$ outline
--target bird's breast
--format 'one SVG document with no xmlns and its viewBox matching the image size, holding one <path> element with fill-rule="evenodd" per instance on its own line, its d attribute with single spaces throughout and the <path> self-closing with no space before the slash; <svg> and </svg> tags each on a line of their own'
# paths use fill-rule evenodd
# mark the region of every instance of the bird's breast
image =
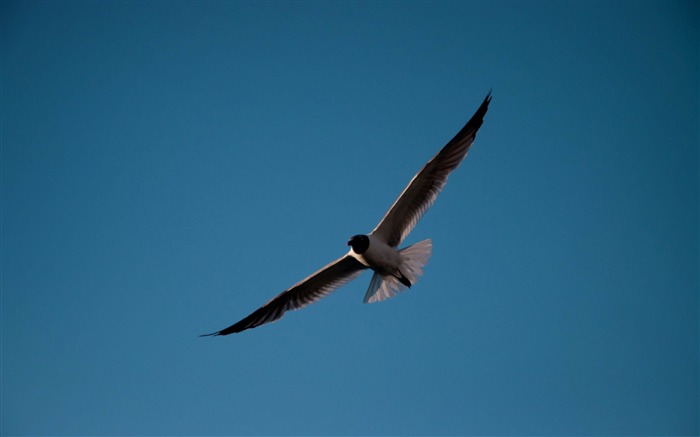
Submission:
<svg viewBox="0 0 700 437">
<path fill-rule="evenodd" d="M 351 249 L 349 253 L 364 265 L 380 273 L 389 274 L 393 274 L 399 266 L 401 262 L 401 257 L 398 251 L 394 248 L 379 240 L 371 235 L 368 235 L 370 240 L 368 249 L 362 254 L 357 254 Z"/>
</svg>

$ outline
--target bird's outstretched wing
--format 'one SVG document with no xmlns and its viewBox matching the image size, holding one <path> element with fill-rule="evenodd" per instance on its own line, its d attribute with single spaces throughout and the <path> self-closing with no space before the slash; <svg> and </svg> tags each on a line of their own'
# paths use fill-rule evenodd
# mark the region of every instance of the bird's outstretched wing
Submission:
<svg viewBox="0 0 700 437">
<path fill-rule="evenodd" d="M 397 247 L 412 230 L 423 215 L 433 203 L 444 186 L 450 173 L 460 164 L 467 154 L 481 125 L 491 99 L 490 91 L 484 101 L 472 117 L 460 131 L 416 174 L 371 234 L 386 242 L 390 247 Z"/>
<path fill-rule="evenodd" d="M 275 297 L 253 313 L 236 323 L 222 330 L 201 336 L 209 336 L 226 335 L 239 332 L 278 320 L 283 316 L 286 311 L 295 310 L 317 301 L 329 294 L 336 289 L 356 278 L 366 267 L 351 256 L 347 255 L 329 264 Z"/>
</svg>

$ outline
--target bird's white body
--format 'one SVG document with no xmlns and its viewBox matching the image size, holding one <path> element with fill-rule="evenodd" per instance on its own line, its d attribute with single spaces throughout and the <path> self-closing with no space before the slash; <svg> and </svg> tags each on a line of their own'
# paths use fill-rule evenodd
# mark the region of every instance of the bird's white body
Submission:
<svg viewBox="0 0 700 437">
<path fill-rule="evenodd" d="M 360 254 L 356 253 L 352 247 L 348 254 L 358 260 L 359 262 L 375 271 L 385 275 L 395 274 L 402 261 L 399 251 L 395 248 L 388 246 L 387 244 L 371 234 L 366 236 L 369 238 L 369 247 L 364 253 Z"/>
<path fill-rule="evenodd" d="M 394 296 L 417 282 L 423 272 L 423 268 L 427 263 L 432 253 L 432 242 L 428 239 L 399 250 L 386 244 L 382 239 L 372 234 L 365 236 L 369 241 L 365 250 L 360 253 L 356 252 L 353 245 L 347 255 L 354 258 L 367 267 L 373 270 L 374 274 L 364 297 L 364 303 L 372 303 L 385 300 Z"/>
</svg>

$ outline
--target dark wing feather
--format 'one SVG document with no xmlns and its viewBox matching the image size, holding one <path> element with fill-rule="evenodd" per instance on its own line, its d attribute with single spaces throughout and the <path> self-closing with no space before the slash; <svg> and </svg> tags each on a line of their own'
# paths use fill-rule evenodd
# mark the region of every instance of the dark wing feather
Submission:
<svg viewBox="0 0 700 437">
<path fill-rule="evenodd" d="M 423 215 L 433 203 L 444 186 L 450 173 L 460 164 L 467 154 L 481 125 L 491 99 L 490 91 L 484 101 L 472 117 L 466 124 L 413 178 L 371 234 L 380 238 L 392 247 L 397 247 L 412 230 Z"/>
<path fill-rule="evenodd" d="M 239 332 L 278 320 L 283 316 L 286 311 L 295 310 L 317 301 L 329 294 L 336 289 L 356 278 L 366 267 L 353 257 L 347 255 L 329 264 L 275 297 L 260 308 L 240 321 L 222 330 L 204 336 L 226 335 Z"/>
</svg>

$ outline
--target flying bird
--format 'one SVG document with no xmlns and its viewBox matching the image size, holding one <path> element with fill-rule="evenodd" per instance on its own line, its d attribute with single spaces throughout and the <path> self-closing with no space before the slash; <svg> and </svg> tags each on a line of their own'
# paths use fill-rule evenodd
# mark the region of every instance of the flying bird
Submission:
<svg viewBox="0 0 700 437">
<path fill-rule="evenodd" d="M 467 123 L 413 178 L 376 227 L 369 234 L 352 236 L 347 243 L 350 248 L 349 252 L 276 296 L 251 314 L 229 327 L 203 336 L 221 336 L 236 333 L 278 320 L 288 311 L 299 309 L 317 301 L 356 278 L 367 268 L 374 272 L 364 298 L 366 304 L 388 299 L 416 283 L 431 254 L 432 242 L 428 239 L 401 249 L 397 248 L 433 203 L 444 186 L 450 173 L 460 164 L 467 154 L 483 121 L 491 99 L 490 91 L 481 105 Z"/>
</svg>

